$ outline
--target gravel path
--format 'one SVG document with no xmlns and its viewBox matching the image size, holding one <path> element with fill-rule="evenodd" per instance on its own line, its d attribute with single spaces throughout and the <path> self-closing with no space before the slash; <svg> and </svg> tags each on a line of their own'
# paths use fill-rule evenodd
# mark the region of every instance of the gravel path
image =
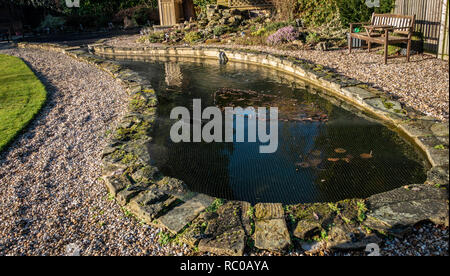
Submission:
<svg viewBox="0 0 450 276">
<path fill-rule="evenodd" d="M 375 48 L 370 54 L 366 51 L 356 50 L 350 55 L 344 50 L 327 51 L 305 50 L 283 50 L 262 46 L 244 46 L 228 44 L 215 45 L 224 48 L 234 48 L 258 50 L 300 58 L 306 60 L 329 67 L 342 74 L 356 79 L 383 90 L 398 98 L 400 102 L 441 120 L 448 121 L 449 117 L 449 69 L 448 62 L 440 60 L 428 55 L 415 55 L 411 57 L 411 62 L 407 63 L 405 58 L 389 59 L 388 65 L 384 65 L 382 55 L 376 54 Z M 121 36 L 107 40 L 106 43 L 112 46 L 123 46 L 127 47 L 142 46 L 142 44 L 135 42 L 139 36 L 134 34 L 133 36 Z"/>
<path fill-rule="evenodd" d="M 99 178 L 101 174 L 100 155 L 106 142 L 105 135 L 125 109 L 127 96 L 123 88 L 107 74 L 90 65 L 79 62 L 59 53 L 28 50 L 8 49 L 0 52 L 21 57 L 29 64 L 48 88 L 48 103 L 26 131 L 0 157 L 0 255 L 59 255 L 66 254 L 66 248 L 80 249 L 82 255 L 169 255 L 183 253 L 184 249 L 175 247 L 163 247 L 158 244 L 157 230 L 141 225 L 131 218 L 125 217 L 117 204 L 107 198 L 106 188 Z"/>
</svg>

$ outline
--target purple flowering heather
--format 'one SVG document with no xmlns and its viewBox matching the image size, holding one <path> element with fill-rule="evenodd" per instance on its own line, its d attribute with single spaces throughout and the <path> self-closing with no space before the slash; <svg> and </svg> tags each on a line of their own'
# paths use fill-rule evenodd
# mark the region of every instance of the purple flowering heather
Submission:
<svg viewBox="0 0 450 276">
<path fill-rule="evenodd" d="M 267 44 L 271 45 L 282 44 L 280 43 L 290 42 L 296 40 L 299 36 L 299 32 L 292 26 L 287 26 L 278 30 L 267 38 Z"/>
</svg>

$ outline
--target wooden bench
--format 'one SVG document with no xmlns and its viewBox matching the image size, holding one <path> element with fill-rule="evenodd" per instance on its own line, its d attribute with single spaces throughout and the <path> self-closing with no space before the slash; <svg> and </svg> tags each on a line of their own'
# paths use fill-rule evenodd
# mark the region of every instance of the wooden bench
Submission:
<svg viewBox="0 0 450 276">
<path fill-rule="evenodd" d="M 384 44 L 384 61 L 386 65 L 388 58 L 395 58 L 388 56 L 388 44 L 407 43 L 407 54 L 406 56 L 408 63 L 410 60 L 411 40 L 414 29 L 415 19 L 415 15 L 411 16 L 392 14 L 376 14 L 374 13 L 370 22 L 350 23 L 350 34 L 348 44 L 349 53 L 351 53 L 352 48 L 353 38 L 360 39 L 368 43 L 368 51 L 370 52 L 372 43 Z M 359 25 L 363 27 L 365 31 L 354 33 L 354 27 Z"/>
</svg>

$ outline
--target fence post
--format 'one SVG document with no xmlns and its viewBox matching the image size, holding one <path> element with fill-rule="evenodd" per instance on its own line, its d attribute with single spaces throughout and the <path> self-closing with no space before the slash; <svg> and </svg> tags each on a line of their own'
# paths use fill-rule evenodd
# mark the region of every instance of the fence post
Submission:
<svg viewBox="0 0 450 276">
<path fill-rule="evenodd" d="M 442 14 L 440 28 L 439 44 L 438 51 L 438 58 L 444 59 L 448 60 L 449 56 L 449 29 L 448 31 L 449 23 L 449 4 L 448 0 L 443 0 L 442 3 Z"/>
</svg>

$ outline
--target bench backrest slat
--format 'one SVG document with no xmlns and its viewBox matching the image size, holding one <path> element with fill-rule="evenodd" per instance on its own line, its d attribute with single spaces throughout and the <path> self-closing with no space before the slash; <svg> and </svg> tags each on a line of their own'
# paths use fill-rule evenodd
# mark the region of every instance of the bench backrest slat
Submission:
<svg viewBox="0 0 450 276">
<path fill-rule="evenodd" d="M 403 28 L 393 31 L 398 33 L 409 34 L 411 27 L 414 27 L 415 20 L 415 16 L 402 15 L 396 14 L 379 14 L 373 13 L 371 21 L 372 25 L 388 25 L 392 26 L 396 28 Z"/>
</svg>

